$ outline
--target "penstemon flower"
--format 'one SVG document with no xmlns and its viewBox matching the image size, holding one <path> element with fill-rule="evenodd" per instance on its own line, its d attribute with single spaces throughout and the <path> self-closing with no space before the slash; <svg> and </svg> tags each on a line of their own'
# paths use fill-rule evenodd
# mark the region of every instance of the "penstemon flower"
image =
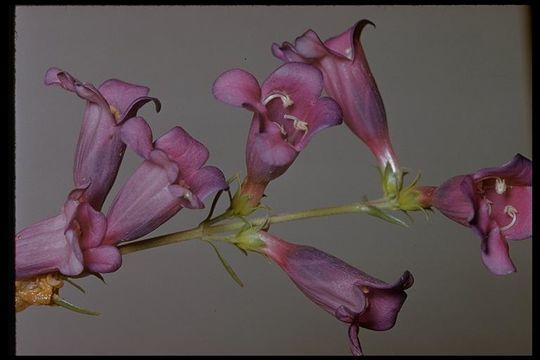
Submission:
<svg viewBox="0 0 540 360">
<path fill-rule="evenodd" d="M 204 166 L 210 154 L 204 145 L 192 137 L 180 127 L 175 127 L 163 135 L 153 143 L 151 129 L 141 117 L 132 119 L 123 126 L 121 132 L 121 139 L 145 160 L 133 173 L 116 196 L 107 214 L 108 225 L 104 243 L 113 245 L 141 237 L 154 230 L 178 212 L 183 207 L 199 209 L 204 207 L 203 201 L 210 193 L 228 188 L 223 174 L 218 168 L 211 166 Z"/>
<path fill-rule="evenodd" d="M 493 273 L 499 275 L 504 275 L 517 271 L 510 257 L 508 245 L 506 240 L 522 240 L 532 236 L 532 161 L 518 153 L 511 161 L 499 167 L 484 168 L 472 174 L 456 176 L 448 180 L 433 192 L 432 205 L 452 220 L 469 227 L 481 238 L 481 251 L 483 264 Z"/>
<path fill-rule="evenodd" d="M 100 210 L 106 197 L 114 182 L 125 150 L 125 145 L 119 139 L 119 129 L 123 123 L 136 115 L 137 111 L 145 104 L 151 100 L 155 103 L 157 112 L 160 110 L 160 103 L 156 98 L 148 97 L 149 88 L 110 78 L 96 89 L 92 84 L 82 83 L 66 72 L 56 68 L 52 68 L 47 71 L 45 78 L 45 85 L 58 85 L 67 90 L 73 92 L 86 101 L 86 106 L 75 157 L 74 170 L 74 181 L 76 189 L 85 189 L 81 196 L 81 201 L 89 202 L 95 210 Z"/>
<path fill-rule="evenodd" d="M 273 72 L 260 87 L 254 76 L 244 70 L 236 69 L 227 71 L 219 76 L 213 86 L 213 94 L 220 101 L 235 106 L 243 106 L 254 113 L 247 141 L 246 153 L 247 176 L 242 185 L 241 194 L 250 196 L 248 202 L 251 207 L 257 206 L 268 183 L 281 175 L 286 171 L 315 134 L 321 130 L 341 123 L 341 110 L 335 101 L 326 97 L 320 98 L 322 90 L 322 75 L 316 68 L 306 64 L 292 63 L 283 65 Z"/>
<path fill-rule="evenodd" d="M 94 272 L 109 272 L 114 271 L 121 265 L 121 257 L 118 248 L 101 243 L 107 227 L 105 216 L 91 207 L 89 203 L 78 201 L 77 196 L 77 191 L 74 191 L 64 205 L 60 214 L 27 227 L 16 235 L 15 250 L 16 277 L 19 279 L 32 277 L 40 274 L 56 272 L 69 276 L 79 275 L 84 269 Z"/>
<path fill-rule="evenodd" d="M 351 351 L 355 355 L 362 355 L 362 350 L 358 337 L 358 331 L 359 327 L 380 331 L 391 329 L 395 324 L 399 312 L 407 296 L 404 290 L 412 286 L 414 279 L 411 273 L 407 271 L 394 284 L 388 284 L 371 276 L 335 257 L 313 247 L 294 244 L 285 241 L 267 232 L 262 231 L 254 234 L 249 234 L 238 240 L 246 242 L 238 244 L 248 249 L 258 251 L 268 256 L 281 267 L 295 284 L 309 299 L 342 322 L 349 324 L 348 333 Z"/>
<path fill-rule="evenodd" d="M 360 42 L 360 35 L 364 27 L 371 22 L 367 20 L 361 20 L 354 26 L 342 33 L 323 42 L 313 30 L 309 30 L 295 40 L 295 45 L 285 41 L 281 46 L 272 44 L 272 54 L 284 62 L 303 62 L 315 66 L 323 73 L 325 90 L 331 97 L 337 101 L 343 111 L 344 120 L 348 127 L 367 145 L 378 160 L 381 169 L 385 169 L 388 164 L 394 173 L 399 172 L 399 166 L 390 140 L 384 106 L 374 78 L 369 68 L 367 60 Z"/>
</svg>

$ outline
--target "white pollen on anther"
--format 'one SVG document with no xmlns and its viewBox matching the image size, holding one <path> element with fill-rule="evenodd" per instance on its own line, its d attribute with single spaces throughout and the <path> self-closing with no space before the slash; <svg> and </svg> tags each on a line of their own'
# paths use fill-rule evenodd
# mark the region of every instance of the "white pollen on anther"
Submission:
<svg viewBox="0 0 540 360">
<path fill-rule="evenodd" d="M 502 231 L 508 230 L 509 229 L 514 225 L 517 220 L 517 215 L 518 211 L 513 206 L 509 205 L 507 205 L 506 207 L 505 205 L 504 212 L 505 214 L 512 218 L 512 221 L 507 225 L 499 229 Z"/>
<path fill-rule="evenodd" d="M 263 105 L 267 105 L 271 100 L 278 98 L 280 98 L 282 102 L 284 107 L 286 108 L 294 104 L 294 101 L 287 95 L 286 94 L 284 95 L 280 93 L 274 93 L 266 98 L 263 102 Z"/>
<path fill-rule="evenodd" d="M 505 193 L 506 191 L 506 185 L 505 180 L 500 178 L 496 178 L 495 187 L 496 193 L 500 195 Z"/>
<path fill-rule="evenodd" d="M 304 131 L 308 131 L 308 126 L 307 122 L 303 121 L 296 117 L 292 115 L 285 114 L 284 117 L 286 119 L 293 120 L 293 127 L 298 130 Z"/>
</svg>

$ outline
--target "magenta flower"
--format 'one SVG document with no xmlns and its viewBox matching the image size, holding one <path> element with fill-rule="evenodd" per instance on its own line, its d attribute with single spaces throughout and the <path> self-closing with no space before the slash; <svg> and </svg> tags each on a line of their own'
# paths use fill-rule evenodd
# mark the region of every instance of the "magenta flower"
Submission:
<svg viewBox="0 0 540 360">
<path fill-rule="evenodd" d="M 121 265 L 121 255 L 116 247 L 101 244 L 107 227 L 105 216 L 91 207 L 88 203 L 79 201 L 77 197 L 81 194 L 74 190 L 64 205 L 59 215 L 29 226 L 19 232 L 16 236 L 15 248 L 16 254 L 15 262 L 17 279 L 29 277 L 45 273 L 59 271 L 62 275 L 73 276 L 79 275 L 84 269 L 94 272 L 113 272 Z"/>
<path fill-rule="evenodd" d="M 178 212 L 183 207 L 199 209 L 204 207 L 203 200 L 211 193 L 228 187 L 223 174 L 218 168 L 211 166 L 202 167 L 207 161 L 209 154 L 205 146 L 190 136 L 186 131 L 179 127 L 175 127 L 166 133 L 153 143 L 151 129 L 142 118 L 138 117 L 126 122 L 121 131 L 121 139 L 138 154 L 145 159 L 126 182 L 113 201 L 107 215 L 108 225 L 104 243 L 115 245 L 120 242 L 139 238 L 154 230 Z"/>
<path fill-rule="evenodd" d="M 283 65 L 273 72 L 260 87 L 254 76 L 244 70 L 236 69 L 227 71 L 219 76 L 213 86 L 213 94 L 218 100 L 231 105 L 244 107 L 254 113 L 247 142 L 246 153 L 247 177 L 244 188 L 253 195 L 253 203 L 258 203 L 267 184 L 284 173 L 315 134 L 321 130 L 341 123 L 341 111 L 336 102 L 326 97 L 320 98 L 322 90 L 322 75 L 316 68 L 306 64 L 293 63 Z"/>
<path fill-rule="evenodd" d="M 106 197 L 114 182 L 125 150 L 125 145 L 120 141 L 119 134 L 120 126 L 127 120 L 135 116 L 139 108 L 149 101 L 154 101 L 157 111 L 161 110 L 158 99 L 146 96 L 150 90 L 146 87 L 131 84 L 115 79 L 106 80 L 97 90 L 92 84 L 82 83 L 66 72 L 52 67 L 47 72 L 45 78 L 45 85 L 59 85 L 63 88 L 76 94 L 87 101 L 81 130 L 77 146 L 74 167 L 74 177 L 75 189 L 86 189 L 81 195 L 81 200 L 90 203 L 95 210 L 100 210 Z"/>
<path fill-rule="evenodd" d="M 491 272 L 498 275 L 504 275 L 517 271 L 509 255 L 509 250 L 507 240 L 522 240 L 532 236 L 532 161 L 517 153 L 511 161 L 499 167 L 495 167 L 482 169 L 472 174 L 453 177 L 435 190 L 433 194 L 432 205 L 449 218 L 461 224 L 472 228 L 481 238 L 482 261 Z"/>
<path fill-rule="evenodd" d="M 372 23 L 367 20 L 361 20 L 354 26 L 341 34 L 331 38 L 323 43 L 314 31 L 309 30 L 295 40 L 295 45 L 285 42 L 280 46 L 273 44 L 272 49 L 273 55 L 285 62 L 302 62 L 311 64 L 319 69 L 323 73 L 325 90 L 340 106 L 343 111 L 344 121 L 353 132 L 367 145 L 378 160 L 383 170 L 388 163 L 394 172 L 398 172 L 399 168 L 395 154 L 390 141 L 385 111 L 383 103 L 360 42 L 360 34 L 365 25 Z"/>
<path fill-rule="evenodd" d="M 407 271 L 393 284 L 388 284 L 369 275 L 335 257 L 310 246 L 305 246 L 289 243 L 265 232 L 260 232 L 260 238 L 266 245 L 261 251 L 266 254 L 284 270 L 295 284 L 308 298 L 341 321 L 350 324 L 348 332 L 351 350 L 354 355 L 362 355 L 362 351 L 358 337 L 358 327 L 381 331 L 391 329 L 395 323 L 399 312 L 407 296 L 404 291 L 412 286 L 414 280 L 412 274 Z"/>
</svg>

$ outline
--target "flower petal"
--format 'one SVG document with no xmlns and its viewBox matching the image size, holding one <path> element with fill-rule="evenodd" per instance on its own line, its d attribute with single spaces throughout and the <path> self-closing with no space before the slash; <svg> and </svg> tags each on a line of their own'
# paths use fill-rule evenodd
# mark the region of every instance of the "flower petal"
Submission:
<svg viewBox="0 0 540 360">
<path fill-rule="evenodd" d="M 240 69 L 232 69 L 221 74 L 213 84 L 212 91 L 215 98 L 227 104 L 240 107 L 248 105 L 252 109 L 261 109 L 261 91 L 257 79 L 250 73 Z"/>
<path fill-rule="evenodd" d="M 470 196 L 471 191 L 474 192 L 474 183 L 471 177 L 462 175 L 451 178 L 436 189 L 433 194 L 432 205 L 436 208 L 443 214 L 449 218 L 463 225 L 469 226 L 469 222 L 473 220 L 475 213 L 474 203 Z M 465 193 L 465 192 L 468 188 L 470 190 Z"/>
<path fill-rule="evenodd" d="M 320 58 L 328 54 L 328 50 L 319 37 L 313 30 L 307 30 L 302 36 L 298 37 L 295 41 L 295 46 L 296 52 L 304 58 L 312 60 Z"/>
<path fill-rule="evenodd" d="M 306 118 L 306 122 L 308 123 L 308 130 L 305 135 L 301 138 L 299 142 L 295 144 L 295 148 L 300 152 L 306 146 L 313 136 L 320 131 L 332 126 L 338 125 L 342 123 L 342 114 L 340 106 L 332 99 L 328 97 L 321 97 L 310 110 L 309 114 Z"/>
<path fill-rule="evenodd" d="M 407 271 L 394 284 L 390 284 L 371 286 L 366 286 L 364 281 L 359 281 L 358 286 L 362 286 L 368 300 L 368 304 L 367 308 L 359 318 L 359 323 L 362 327 L 374 330 L 387 330 L 392 328 L 396 321 L 399 312 L 408 295 L 404 291 L 413 285 L 414 279 L 411 273 Z"/>
<path fill-rule="evenodd" d="M 120 252 L 117 247 L 113 246 L 109 246 L 105 245 L 100 247 L 87 249 L 83 252 L 85 265 L 88 270 L 92 272 L 99 273 L 108 273 L 116 271 L 121 266 L 122 262 L 122 258 Z"/>
<path fill-rule="evenodd" d="M 292 106 L 292 113 L 301 115 L 306 114 L 308 109 L 316 102 L 322 92 L 323 84 L 323 80 L 322 73 L 315 67 L 307 64 L 299 63 L 286 63 L 271 73 L 262 85 L 262 97 L 265 98 L 275 93 L 287 95 L 291 98 L 294 103 Z"/>
<path fill-rule="evenodd" d="M 532 161 L 518 153 L 514 156 L 512 160 L 501 166 L 486 168 L 479 170 L 472 175 L 475 181 L 480 181 L 487 177 L 500 177 L 505 179 L 508 185 L 521 186 L 532 186 Z"/>
<path fill-rule="evenodd" d="M 280 47 L 277 43 L 272 44 L 271 50 L 273 55 L 279 59 L 285 62 L 303 62 L 305 59 L 296 52 L 296 50 L 292 44 L 288 42 L 284 42 Z"/>
<path fill-rule="evenodd" d="M 180 178 L 188 177 L 196 170 L 198 170 L 207 160 L 209 156 L 209 153 L 206 147 L 200 142 L 194 138 L 182 128 L 177 126 L 170 130 L 155 141 L 155 148 L 160 150 L 167 154 L 168 158 L 176 163 L 180 171 Z"/>
<path fill-rule="evenodd" d="M 516 269 L 510 257 L 508 245 L 498 226 L 494 224 L 487 235 L 482 236 L 480 232 L 476 231 L 482 238 L 481 250 L 482 260 L 483 264 L 493 273 L 497 275 L 506 275 L 515 272 Z M 473 229 L 477 229 L 473 227 Z"/>
<path fill-rule="evenodd" d="M 256 134 L 251 138 L 246 150 L 246 157 L 248 176 L 251 180 L 257 183 L 267 183 L 283 174 L 290 166 L 294 161 L 298 155 L 298 151 L 293 146 L 282 139 L 278 129 L 276 133 L 264 133 Z"/>
<path fill-rule="evenodd" d="M 111 106 L 117 109 L 122 115 L 126 113 L 130 106 L 134 102 L 139 98 L 147 96 L 150 90 L 148 87 L 133 84 L 116 79 L 110 79 L 103 82 L 98 88 L 99 91 Z"/>
<path fill-rule="evenodd" d="M 118 193 L 107 214 L 108 227 L 103 244 L 114 245 L 120 242 L 132 240 L 142 237 L 158 227 L 178 212 L 182 207 L 181 202 L 183 198 L 176 195 L 169 188 L 171 183 L 167 169 L 151 161 L 145 160 L 135 171 Z"/>
<path fill-rule="evenodd" d="M 145 159 L 149 159 L 151 151 L 153 150 L 152 137 L 152 132 L 150 127 L 142 117 L 136 117 L 130 119 L 120 126 L 120 136 L 121 140 L 140 156 Z"/>
<path fill-rule="evenodd" d="M 79 242 L 82 251 L 83 250 L 90 248 L 98 247 L 102 241 L 106 232 L 107 224 L 105 217 L 103 214 L 95 210 L 87 203 L 81 203 L 77 209 L 75 216 L 75 220 L 80 228 L 81 234 Z"/>
<path fill-rule="evenodd" d="M 228 185 L 222 171 L 216 167 L 212 166 L 205 166 L 192 174 L 189 178 L 185 180 L 189 185 L 190 189 L 195 197 L 197 197 L 201 202 L 205 200 L 207 196 L 217 191 L 227 189 Z M 203 203 L 201 207 L 205 207 Z"/>
</svg>

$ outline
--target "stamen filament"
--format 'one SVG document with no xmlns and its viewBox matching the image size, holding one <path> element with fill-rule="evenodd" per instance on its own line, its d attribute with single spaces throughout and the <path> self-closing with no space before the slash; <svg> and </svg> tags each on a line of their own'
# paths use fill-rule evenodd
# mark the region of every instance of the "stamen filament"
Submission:
<svg viewBox="0 0 540 360">
<path fill-rule="evenodd" d="M 513 219 L 512 220 L 511 223 L 499 229 L 502 231 L 504 231 L 510 229 L 516 223 L 517 219 L 517 215 L 518 211 L 513 206 L 509 205 L 506 205 L 503 212 Z"/>
<path fill-rule="evenodd" d="M 293 126 L 296 130 L 307 131 L 308 131 L 308 126 L 307 122 L 303 121 L 300 119 L 292 115 L 286 114 L 284 116 L 285 119 L 293 120 Z"/>
<path fill-rule="evenodd" d="M 284 95 L 279 93 L 276 93 L 269 96 L 263 101 L 263 105 L 267 105 L 271 100 L 278 98 L 280 98 L 282 102 L 284 107 L 286 108 L 294 104 L 294 102 L 288 95 Z"/>
</svg>

